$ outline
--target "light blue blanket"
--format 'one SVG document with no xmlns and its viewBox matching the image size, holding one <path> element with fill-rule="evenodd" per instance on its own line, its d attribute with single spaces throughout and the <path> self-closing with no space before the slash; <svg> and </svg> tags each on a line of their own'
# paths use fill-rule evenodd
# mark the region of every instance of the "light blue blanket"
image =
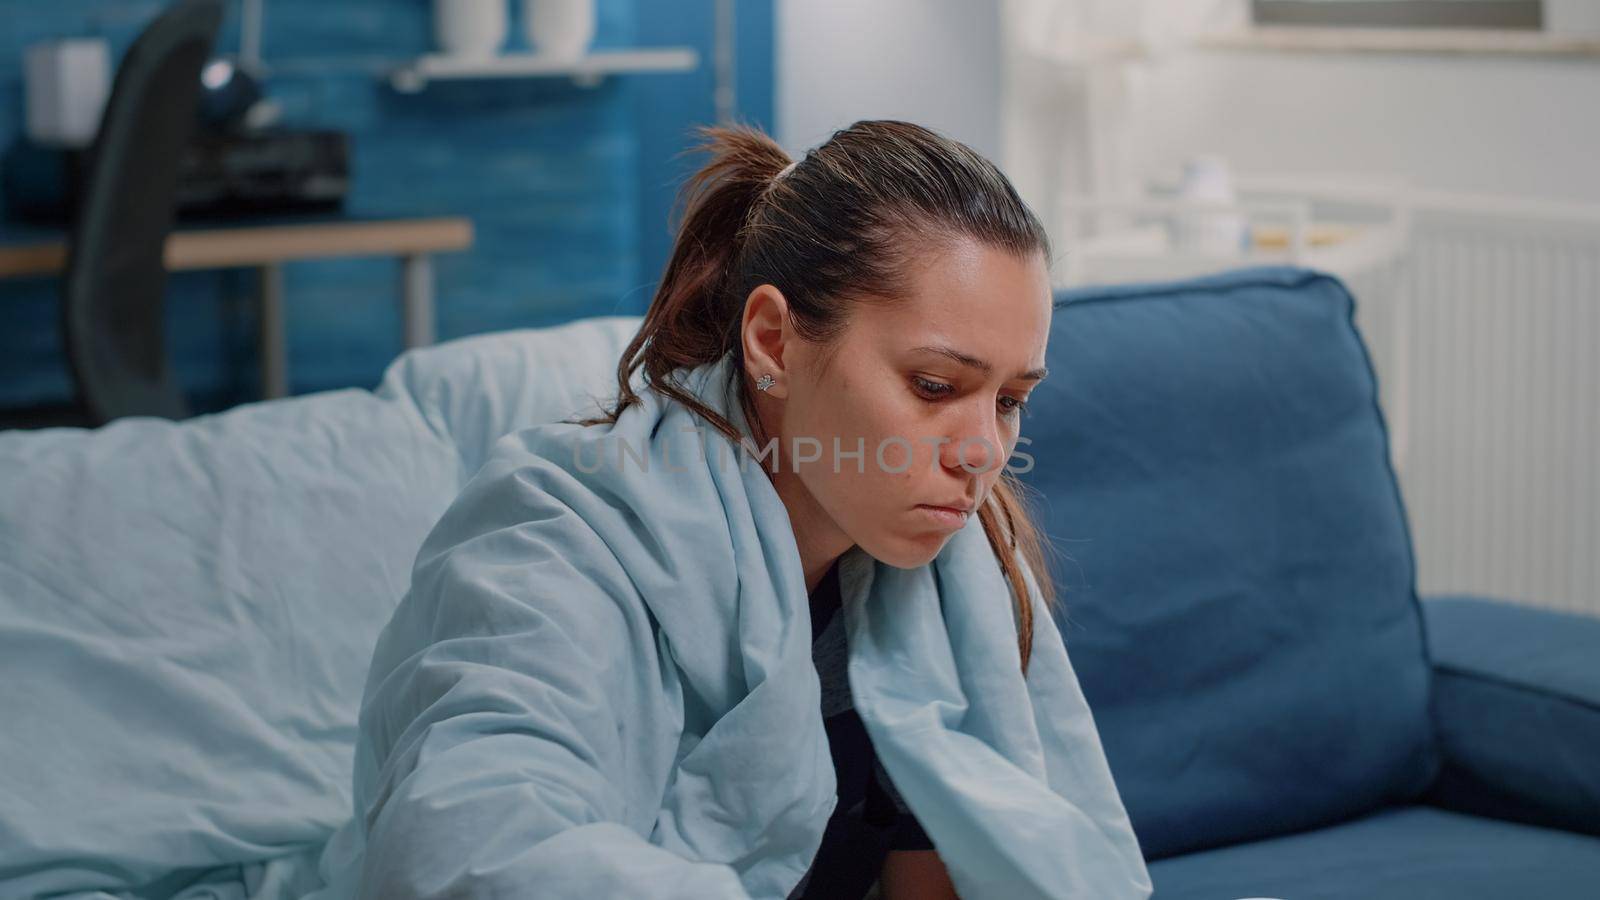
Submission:
<svg viewBox="0 0 1600 900">
<path fill-rule="evenodd" d="M 784 898 L 807 869 L 838 799 L 811 652 L 808 594 L 786 509 L 759 463 L 682 407 L 647 391 L 613 426 L 540 425 L 504 437 L 421 545 L 409 590 L 381 635 L 368 674 L 355 762 L 354 819 L 334 836 L 320 862 L 326 897 L 458 896 Z M 1033 658 L 1024 681 L 1008 591 L 976 516 L 925 567 L 896 570 L 852 548 L 839 563 L 852 696 L 885 767 L 936 846 L 962 898 L 1144 898 L 1152 885 L 1062 640 L 1035 591 Z M 732 357 L 679 373 L 686 387 L 747 432 L 730 392 Z"/>
</svg>

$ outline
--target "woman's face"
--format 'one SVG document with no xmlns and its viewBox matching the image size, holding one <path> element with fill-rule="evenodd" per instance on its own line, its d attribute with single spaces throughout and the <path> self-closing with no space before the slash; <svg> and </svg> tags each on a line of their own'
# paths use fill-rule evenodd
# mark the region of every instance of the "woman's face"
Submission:
<svg viewBox="0 0 1600 900">
<path fill-rule="evenodd" d="M 802 340 L 777 311 L 784 301 L 774 285 L 762 285 L 750 296 L 744 321 L 748 375 L 753 380 L 770 371 L 777 381 L 768 393 L 754 393 L 763 424 L 779 441 L 779 470 L 773 480 L 788 507 L 809 577 L 814 559 L 826 563 L 854 544 L 882 562 L 906 569 L 926 564 L 987 498 L 1018 444 L 1022 404 L 1042 376 L 1053 305 L 1048 270 L 1042 253 L 1021 258 L 964 238 L 916 266 L 912 296 L 903 304 L 858 303 L 836 343 L 825 346 Z M 967 515 L 937 508 L 958 507 Z"/>
</svg>

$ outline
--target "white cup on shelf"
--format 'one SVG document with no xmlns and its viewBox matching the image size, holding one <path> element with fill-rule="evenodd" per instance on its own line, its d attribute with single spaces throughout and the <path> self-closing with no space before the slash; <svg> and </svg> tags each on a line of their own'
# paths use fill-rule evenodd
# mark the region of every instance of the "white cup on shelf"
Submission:
<svg viewBox="0 0 1600 900">
<path fill-rule="evenodd" d="M 476 58 L 487 58 L 499 55 L 508 35 L 509 20 L 507 0 L 434 0 L 434 37 L 440 51 L 453 56 Z"/>
<path fill-rule="evenodd" d="M 571 60 L 579 59 L 588 53 L 596 31 L 596 16 L 594 0 L 522 0 L 522 21 L 527 41 L 536 53 L 558 59 Z"/>
</svg>

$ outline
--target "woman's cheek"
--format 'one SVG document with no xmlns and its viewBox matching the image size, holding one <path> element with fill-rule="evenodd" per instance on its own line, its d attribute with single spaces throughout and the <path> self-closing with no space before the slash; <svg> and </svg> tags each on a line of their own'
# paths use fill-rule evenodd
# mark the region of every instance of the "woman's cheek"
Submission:
<svg viewBox="0 0 1600 900">
<path fill-rule="evenodd" d="M 1002 433 L 1002 444 L 996 457 L 988 469 L 983 474 L 984 478 L 991 482 L 998 479 L 1010 462 L 1018 443 L 1016 432 L 1012 431 L 1008 433 Z"/>
</svg>

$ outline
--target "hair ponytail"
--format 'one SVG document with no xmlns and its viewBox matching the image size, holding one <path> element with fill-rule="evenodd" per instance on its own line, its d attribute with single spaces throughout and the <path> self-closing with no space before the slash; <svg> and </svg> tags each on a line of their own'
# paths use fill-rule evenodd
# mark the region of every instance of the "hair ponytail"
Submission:
<svg viewBox="0 0 1600 900">
<path fill-rule="evenodd" d="M 618 364 L 619 393 L 616 407 L 601 418 L 586 420 L 583 425 L 612 420 L 638 399 L 630 384 L 634 372 L 643 367 L 647 384 L 692 408 L 737 442 L 739 436 L 732 426 L 665 377 L 669 372 L 715 360 L 738 345 L 738 325 L 741 320 L 743 296 L 729 289 L 753 210 L 761 203 L 780 172 L 791 162 L 786 152 L 766 134 L 746 126 L 700 126 L 701 143 L 685 152 L 710 152 L 711 158 L 680 190 L 674 211 L 676 240 L 662 278 L 638 332 L 626 348 Z"/>
<path fill-rule="evenodd" d="M 618 360 L 618 394 L 613 408 L 578 424 L 612 422 L 639 398 L 630 385 L 635 372 L 643 368 L 646 387 L 679 401 L 737 443 L 742 437 L 732 425 L 666 376 L 673 371 L 715 361 L 732 351 L 742 372 L 743 349 L 739 334 L 745 300 L 755 287 L 769 282 L 783 289 L 795 329 L 808 340 L 827 341 L 843 328 L 851 302 L 892 302 L 909 294 L 910 275 L 919 253 L 960 234 L 1018 255 L 1051 252 L 1041 224 L 994 165 L 965 146 L 907 121 L 861 121 L 839 131 L 785 173 L 792 161 L 775 140 L 750 125 L 699 126 L 700 143 L 684 152 L 706 152 L 710 158 L 680 189 L 675 242 L 663 276 L 639 330 Z M 1055 606 L 1054 587 L 1044 557 L 1048 545 L 1022 502 L 1023 484 L 1004 471 L 977 513 L 1011 590 L 1023 673 L 1031 656 L 1034 615 L 1023 565 L 1030 569 L 1048 612 Z M 738 400 L 752 424 L 760 421 L 743 378 L 738 380 Z"/>
</svg>

